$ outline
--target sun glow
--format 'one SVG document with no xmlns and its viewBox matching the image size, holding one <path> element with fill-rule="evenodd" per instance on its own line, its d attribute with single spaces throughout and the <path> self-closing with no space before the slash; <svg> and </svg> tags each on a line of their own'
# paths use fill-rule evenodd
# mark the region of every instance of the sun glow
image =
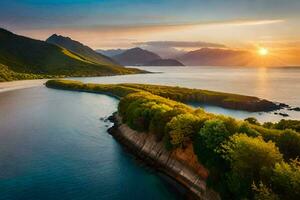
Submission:
<svg viewBox="0 0 300 200">
<path fill-rule="evenodd" d="M 258 54 L 261 56 L 265 56 L 269 54 L 269 50 L 266 48 L 259 48 L 258 50 Z"/>
</svg>

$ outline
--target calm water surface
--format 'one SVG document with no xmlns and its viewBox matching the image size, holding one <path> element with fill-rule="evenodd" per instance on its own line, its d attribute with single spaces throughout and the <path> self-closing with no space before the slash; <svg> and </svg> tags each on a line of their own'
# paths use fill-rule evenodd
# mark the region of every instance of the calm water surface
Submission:
<svg viewBox="0 0 300 200">
<path fill-rule="evenodd" d="M 117 100 L 103 95 L 55 90 L 41 87 L 0 93 L 0 200 L 31 200 L 60 199 L 65 200 L 69 199 L 76 200 L 86 199 L 91 200 L 105 200 L 122 199 L 126 200 L 137 199 L 179 199 L 180 195 L 154 172 L 140 165 L 129 155 L 118 144 L 106 131 L 109 124 L 98 119 L 109 115 L 117 109 Z"/>
<path fill-rule="evenodd" d="M 77 78 L 80 80 L 85 82 L 102 83 L 144 83 L 159 84 L 204 89 L 241 94 L 255 96 L 278 102 L 286 103 L 292 106 L 296 106 L 300 107 L 300 68 L 260 68 L 238 67 L 141 67 L 139 68 L 154 72 L 164 72 L 162 73 L 137 75 L 133 75 L 109 77 L 85 78 Z M 260 122 L 271 121 L 277 121 L 284 118 L 273 113 L 253 113 L 224 109 L 217 107 L 205 105 L 200 105 L 203 107 L 209 112 L 219 113 L 233 116 L 242 119 L 252 116 L 258 118 Z M 284 119 L 296 119 L 300 120 L 300 112 L 282 110 L 281 112 L 291 115 Z"/>
<path fill-rule="evenodd" d="M 110 123 L 99 120 L 99 118 L 108 116 L 117 109 L 117 100 L 107 96 L 94 94 L 55 90 L 42 87 L 33 88 L 0 93 L 0 199 L 11 200 L 70 199 L 74 200 L 93 199 L 110 200 L 121 199 L 177 199 L 181 198 L 174 188 L 161 179 L 157 174 L 134 161 L 106 131 Z M 159 71 L 165 73 L 91 78 L 78 78 L 82 81 L 100 83 L 117 83 L 130 82 L 174 85 L 252 95 L 272 100 L 287 103 L 294 106 L 300 106 L 300 69 L 219 68 L 203 67 L 199 68 L 181 67 L 168 68 L 156 67 L 154 68 L 145 68 L 151 71 Z M 277 120 L 281 118 L 271 113 L 251 113 L 231 110 L 205 105 L 200 105 L 210 112 L 221 113 L 243 118 L 250 116 L 256 116 L 262 121 Z M 289 112 L 291 118 L 300 119 L 299 112 Z"/>
</svg>

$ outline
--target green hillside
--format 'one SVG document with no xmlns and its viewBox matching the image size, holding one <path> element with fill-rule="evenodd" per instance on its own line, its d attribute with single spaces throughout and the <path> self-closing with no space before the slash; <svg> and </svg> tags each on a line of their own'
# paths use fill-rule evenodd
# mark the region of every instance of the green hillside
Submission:
<svg viewBox="0 0 300 200">
<path fill-rule="evenodd" d="M 46 75 L 42 75 L 26 73 L 21 73 L 15 72 L 11 70 L 6 66 L 2 64 L 0 64 L 0 82 L 11 81 L 15 80 L 32 79 L 50 78 L 54 76 Z"/>
<path fill-rule="evenodd" d="M 115 62 L 115 61 L 108 57 L 103 55 L 102 54 L 95 51 L 89 47 L 77 41 L 70 39 L 72 38 L 61 36 L 62 35 L 53 34 L 53 35 L 49 37 L 46 41 L 47 42 L 61 47 L 69 50 L 75 53 L 79 54 L 85 58 L 85 59 L 98 64 L 106 64 L 120 66 L 120 65 Z"/>
<path fill-rule="evenodd" d="M 11 73 L 34 74 L 42 77 L 45 76 L 99 76 L 110 75 L 125 74 L 140 73 L 143 71 L 136 69 L 130 69 L 108 64 L 107 65 L 99 64 L 87 60 L 82 56 L 60 47 L 46 42 L 32 39 L 14 34 L 10 32 L 0 28 L 0 64 L 7 67 L 7 70 L 12 71 Z M 23 76 L 23 78 L 27 79 L 28 76 Z"/>
</svg>

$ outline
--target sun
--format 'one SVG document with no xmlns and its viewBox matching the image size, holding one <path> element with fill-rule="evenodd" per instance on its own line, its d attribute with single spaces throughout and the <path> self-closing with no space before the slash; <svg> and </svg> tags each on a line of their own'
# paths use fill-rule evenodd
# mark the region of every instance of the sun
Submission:
<svg viewBox="0 0 300 200">
<path fill-rule="evenodd" d="M 261 56 L 265 56 L 269 54 L 269 50 L 266 48 L 262 48 L 264 47 L 258 49 L 258 54 Z"/>
</svg>

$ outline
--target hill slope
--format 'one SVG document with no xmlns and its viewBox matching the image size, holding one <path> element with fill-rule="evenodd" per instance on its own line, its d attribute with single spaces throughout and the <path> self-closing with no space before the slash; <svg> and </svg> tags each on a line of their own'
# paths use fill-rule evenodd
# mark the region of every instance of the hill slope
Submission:
<svg viewBox="0 0 300 200">
<path fill-rule="evenodd" d="M 49 37 L 46 41 L 46 42 L 60 46 L 73 52 L 79 54 L 85 58 L 90 61 L 98 64 L 102 64 L 107 65 L 107 64 L 112 65 L 119 65 L 110 58 L 99 53 L 98 53 L 89 47 L 84 45 L 83 44 L 68 37 L 60 36 L 62 35 L 53 34 L 53 35 Z"/>
<path fill-rule="evenodd" d="M 6 30 L 0 28 L 0 64 L 7 67 L 5 71 L 11 71 L 16 73 L 31 74 L 42 76 L 101 76 L 105 75 L 128 74 L 141 72 L 140 70 L 134 69 L 128 69 L 114 65 L 105 64 L 98 64 L 94 63 L 82 56 L 60 47 L 46 42 L 32 39 L 14 34 Z"/>
<path fill-rule="evenodd" d="M 123 65 L 132 66 L 144 65 L 146 63 L 154 60 L 161 59 L 161 57 L 152 52 L 139 48 L 133 48 L 128 50 L 118 55 L 111 57 L 119 63 Z"/>
</svg>

